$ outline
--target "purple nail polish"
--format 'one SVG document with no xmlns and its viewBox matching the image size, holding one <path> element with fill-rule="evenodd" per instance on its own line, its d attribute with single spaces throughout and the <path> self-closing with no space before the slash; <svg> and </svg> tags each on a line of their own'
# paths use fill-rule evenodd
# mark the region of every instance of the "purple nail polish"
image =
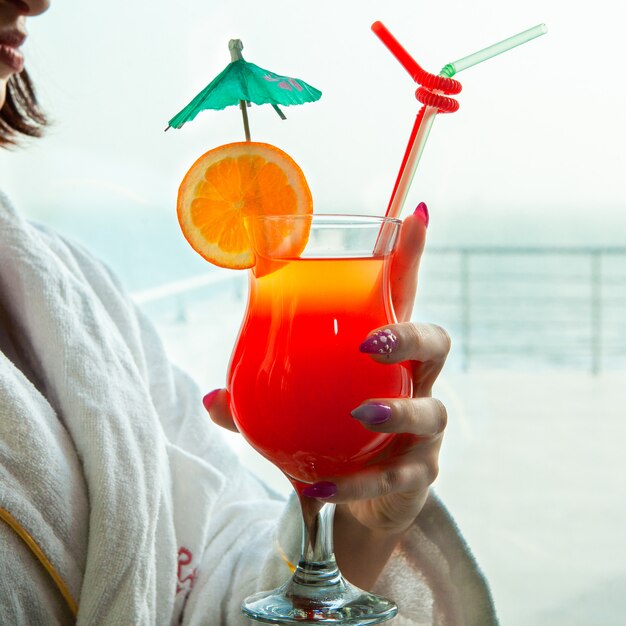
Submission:
<svg viewBox="0 0 626 626">
<path fill-rule="evenodd" d="M 429 214 L 427 206 L 424 202 L 420 202 L 413 213 L 423 222 L 426 227 L 428 227 L 429 221 Z"/>
<path fill-rule="evenodd" d="M 371 335 L 360 345 L 359 350 L 364 353 L 371 354 L 380 354 L 382 355 L 389 354 L 397 348 L 398 338 L 389 328 L 377 331 Z"/>
<path fill-rule="evenodd" d="M 327 499 L 333 497 L 337 492 L 337 487 L 333 482 L 322 481 L 309 485 L 302 490 L 302 494 L 310 498 L 321 499 Z"/>
<path fill-rule="evenodd" d="M 370 403 L 359 406 L 350 413 L 354 418 L 366 424 L 372 425 L 381 424 L 389 420 L 391 416 L 391 407 L 388 405 L 380 403 Z"/>
</svg>

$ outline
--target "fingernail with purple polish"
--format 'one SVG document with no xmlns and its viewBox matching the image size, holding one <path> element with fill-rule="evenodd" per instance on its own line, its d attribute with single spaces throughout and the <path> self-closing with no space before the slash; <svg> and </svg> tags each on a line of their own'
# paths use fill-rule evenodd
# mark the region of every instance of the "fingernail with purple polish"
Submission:
<svg viewBox="0 0 626 626">
<path fill-rule="evenodd" d="M 420 202 L 413 213 L 423 222 L 426 227 L 428 227 L 429 221 L 429 215 L 427 206 L 424 202 Z"/>
<path fill-rule="evenodd" d="M 354 418 L 366 424 L 372 425 L 381 424 L 389 420 L 391 416 L 391 407 L 388 405 L 380 403 L 370 403 L 359 406 L 350 413 Z"/>
<path fill-rule="evenodd" d="M 309 485 L 302 490 L 302 494 L 310 498 L 321 499 L 328 499 L 337 494 L 337 487 L 333 482 L 322 481 Z"/>
<path fill-rule="evenodd" d="M 398 338 L 390 329 L 384 329 L 375 332 L 371 335 L 360 345 L 359 350 L 364 353 L 371 354 L 379 354 L 383 355 L 392 353 L 397 348 Z"/>
</svg>

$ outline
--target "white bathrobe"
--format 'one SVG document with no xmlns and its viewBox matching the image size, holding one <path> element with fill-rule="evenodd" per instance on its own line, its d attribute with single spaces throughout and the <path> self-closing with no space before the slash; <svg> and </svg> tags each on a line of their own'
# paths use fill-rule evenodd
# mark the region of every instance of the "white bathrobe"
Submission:
<svg viewBox="0 0 626 626">
<path fill-rule="evenodd" d="M 133 304 L 107 269 L 79 246 L 26 221 L 0 195 L 0 624 L 86 624 L 105 625 L 182 624 L 231 625 L 250 623 L 240 614 L 241 599 L 255 591 L 280 584 L 291 574 L 281 551 L 297 561 L 300 527 L 295 498 L 286 503 L 241 466 L 202 407 L 201 392 L 193 381 L 170 363 L 153 328 Z M 497 623 L 488 589 L 464 542 L 441 503 L 433 495 L 393 556 L 376 587 L 400 604 L 396 625 L 486 626 Z"/>
</svg>

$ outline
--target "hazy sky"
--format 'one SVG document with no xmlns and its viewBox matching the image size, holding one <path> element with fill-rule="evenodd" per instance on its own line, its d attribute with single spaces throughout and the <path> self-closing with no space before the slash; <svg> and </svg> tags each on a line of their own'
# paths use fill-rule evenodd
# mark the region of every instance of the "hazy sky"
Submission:
<svg viewBox="0 0 626 626">
<path fill-rule="evenodd" d="M 426 69 L 437 71 L 446 63 L 544 21 L 550 33 L 524 46 L 458 75 L 463 85 L 458 113 L 437 118 L 407 204 L 413 206 L 422 199 L 448 220 L 475 211 L 553 212 L 584 223 L 625 209 L 626 191 L 623 184 L 626 88 L 622 79 L 624 4 L 611 0 L 575 4 L 567 0 L 449 0 L 444 3 L 398 0 L 391 2 L 317 0 L 313 2 L 188 0 L 180 4 L 150 0 L 85 2 L 53 0 L 50 12 L 30 21 L 26 63 L 37 82 L 41 98 L 55 123 L 48 136 L 25 151 L 0 154 L 0 185 L 25 210 L 37 212 L 62 205 L 114 208 L 118 199 L 158 211 L 173 210 L 179 180 L 198 156 L 215 145 L 244 139 L 240 115 L 236 107 L 203 113 L 181 130 L 163 131 L 167 121 L 228 64 L 228 39 L 242 38 L 245 58 L 273 71 L 302 78 L 324 92 L 319 103 L 285 109 L 287 121 L 281 121 L 269 106 L 250 109 L 252 138 L 276 144 L 295 157 L 309 179 L 318 211 L 383 212 L 416 111 L 413 81 L 370 31 L 370 23 L 380 18 Z"/>
</svg>

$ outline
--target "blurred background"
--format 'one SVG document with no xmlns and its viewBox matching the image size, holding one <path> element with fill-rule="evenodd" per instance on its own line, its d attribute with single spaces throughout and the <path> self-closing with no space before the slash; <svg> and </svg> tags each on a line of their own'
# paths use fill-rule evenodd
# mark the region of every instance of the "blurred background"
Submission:
<svg viewBox="0 0 626 626">
<path fill-rule="evenodd" d="M 178 184 L 198 155 L 220 144 L 244 139 L 238 108 L 203 113 L 182 129 L 163 132 L 167 122 L 229 62 L 228 39 L 241 38 L 244 58 L 277 73 L 300 77 L 324 92 L 318 103 L 284 109 L 288 119 L 282 122 L 269 106 L 249 109 L 252 140 L 271 142 L 291 154 L 307 174 L 317 212 L 384 213 L 417 108 L 412 80 L 369 29 L 380 18 L 424 67 L 436 73 L 444 64 L 545 21 L 549 34 L 457 76 L 464 86 L 458 113 L 437 118 L 405 208 L 408 213 L 423 199 L 432 213 L 428 245 L 422 269 L 415 318 L 444 325 L 455 346 L 435 392 L 448 406 L 450 419 L 436 488 L 452 512 L 489 581 L 503 625 L 618 625 L 626 612 L 625 459 L 621 446 L 626 437 L 626 188 L 623 184 L 626 86 L 614 77 L 626 48 L 623 39 L 624 7 L 610 0 L 597 0 L 592 15 L 563 0 L 420 3 L 402 0 L 382 6 L 373 1 L 237 2 L 191 0 L 176 6 L 146 0 L 69 3 L 53 0 L 49 13 L 30 21 L 26 63 L 53 124 L 45 138 L 18 150 L 0 152 L 0 187 L 24 213 L 84 243 L 115 270 L 131 293 L 158 326 L 173 359 L 192 374 L 206 391 L 224 384 L 228 359 L 245 305 L 246 275 L 210 267 L 185 244 L 174 217 Z M 235 436 L 228 438 L 244 460 L 285 493 L 287 481 Z"/>
</svg>

